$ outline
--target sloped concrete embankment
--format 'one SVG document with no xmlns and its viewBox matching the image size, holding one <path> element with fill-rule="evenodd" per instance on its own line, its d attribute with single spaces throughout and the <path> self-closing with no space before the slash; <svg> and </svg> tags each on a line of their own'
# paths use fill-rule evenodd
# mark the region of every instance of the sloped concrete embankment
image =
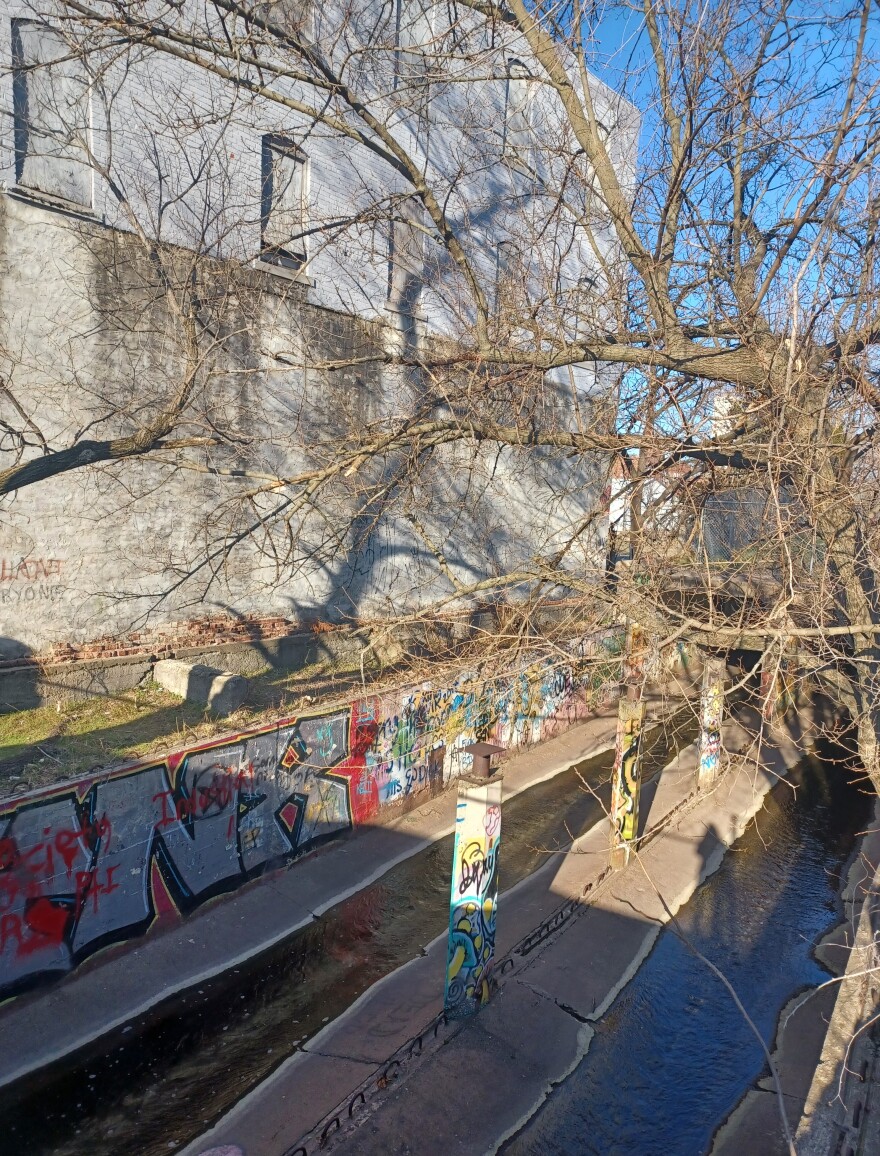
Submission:
<svg viewBox="0 0 880 1156">
<path fill-rule="evenodd" d="M 847 917 L 845 924 L 819 948 L 832 968 L 841 972 L 839 979 L 830 981 L 824 990 L 830 1008 L 825 1017 L 827 1025 L 819 1062 L 807 1087 L 795 1142 L 799 1156 L 867 1156 L 880 1151 L 880 1032 L 878 1028 L 878 1005 L 880 1001 L 880 803 L 876 804 L 873 821 L 850 872 L 844 896 Z M 845 968 L 835 968 L 835 961 L 846 958 Z"/>
<path fill-rule="evenodd" d="M 321 1031 L 185 1153 L 194 1156 L 219 1148 L 252 1156 L 307 1156 L 339 1146 L 360 1153 L 492 1152 L 539 1108 L 554 1084 L 563 1079 L 586 1053 L 593 1033 L 591 1023 L 603 1015 L 648 954 L 663 925 L 719 863 L 775 783 L 800 761 L 811 727 L 808 713 L 771 743 L 756 743 L 757 716 L 747 711 L 724 727 L 725 750 L 732 753 L 727 770 L 709 794 L 695 792 L 696 746 L 685 748 L 643 795 L 643 848 L 624 871 L 609 873 L 607 823 L 599 823 L 574 843 L 569 853 L 549 856 L 546 866 L 501 897 L 498 932 L 499 993 L 474 1021 L 447 1025 L 437 1013 L 443 990 L 445 935 L 430 944 L 424 954 L 371 988 L 348 1012 Z"/>
<path fill-rule="evenodd" d="M 880 1151 L 880 1066 L 877 1062 L 880 1038 L 873 1029 L 880 989 L 880 803 L 876 802 L 873 817 L 852 858 L 841 894 L 844 919 L 815 945 L 815 956 L 834 976 L 825 982 L 793 996 L 778 1018 L 772 1052 L 788 1118 L 798 1156 L 861 1156 Z M 789 1150 L 781 1134 L 778 1095 L 774 1079 L 766 1072 L 743 1098 L 715 1135 L 710 1156 L 738 1156 L 746 1150 L 781 1156 Z"/>
</svg>

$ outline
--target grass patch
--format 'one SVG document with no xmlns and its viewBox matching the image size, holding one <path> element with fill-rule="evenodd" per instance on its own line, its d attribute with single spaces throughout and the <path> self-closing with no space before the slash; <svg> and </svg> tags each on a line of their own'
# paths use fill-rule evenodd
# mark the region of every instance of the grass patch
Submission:
<svg viewBox="0 0 880 1156">
<path fill-rule="evenodd" d="M 15 780 L 16 772 L 32 785 L 76 774 L 93 766 L 139 758 L 158 744 L 171 745 L 182 742 L 207 720 L 203 709 L 180 700 L 157 687 L 149 685 L 123 695 L 77 699 L 0 716 L 0 761 L 19 765 L 7 768 L 3 778 Z"/>
<path fill-rule="evenodd" d="M 99 767 L 116 765 L 192 745 L 217 736 L 267 723 L 284 716 L 320 709 L 321 700 L 329 702 L 355 694 L 360 686 L 360 670 L 334 669 L 320 663 L 295 671 L 277 671 L 270 668 L 251 678 L 247 704 L 234 714 L 221 718 L 210 715 L 202 706 L 181 700 L 150 681 L 121 695 L 82 698 L 0 715 L 0 794 L 23 791 L 79 775 Z"/>
</svg>

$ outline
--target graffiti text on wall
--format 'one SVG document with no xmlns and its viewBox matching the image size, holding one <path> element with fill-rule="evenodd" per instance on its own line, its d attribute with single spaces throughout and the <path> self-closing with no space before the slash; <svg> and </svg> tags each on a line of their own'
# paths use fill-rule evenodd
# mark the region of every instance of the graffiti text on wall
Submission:
<svg viewBox="0 0 880 1156">
<path fill-rule="evenodd" d="M 440 789 L 449 779 L 469 770 L 470 761 L 460 748 L 480 738 L 511 748 L 549 737 L 587 713 L 587 699 L 570 668 L 548 665 L 486 682 L 468 676 L 445 688 L 423 687 L 355 702 L 336 713 L 294 719 L 176 753 L 163 760 L 127 767 L 0 805 L 0 994 L 7 995 L 42 979 L 66 973 L 99 948 L 142 934 L 158 919 L 188 913 L 205 900 L 303 852 L 330 835 L 369 821 L 382 809 Z"/>
<path fill-rule="evenodd" d="M 62 563 L 61 559 L 23 558 L 17 561 L 4 558 L 0 560 L 0 582 L 9 581 L 42 581 L 61 575 Z"/>
<path fill-rule="evenodd" d="M 34 558 L 26 557 L 17 559 L 0 558 L 0 605 L 12 605 L 48 601 L 54 602 L 63 596 L 64 587 L 56 582 L 62 572 L 62 560 L 55 558 Z"/>
</svg>

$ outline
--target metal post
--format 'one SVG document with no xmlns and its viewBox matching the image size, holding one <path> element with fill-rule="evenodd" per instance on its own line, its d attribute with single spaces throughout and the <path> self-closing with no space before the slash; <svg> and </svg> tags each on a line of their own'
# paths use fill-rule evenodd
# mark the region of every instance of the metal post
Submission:
<svg viewBox="0 0 880 1156">
<path fill-rule="evenodd" d="M 699 748 L 698 789 L 705 789 L 712 786 L 719 772 L 721 744 L 721 728 L 723 716 L 724 696 L 724 683 L 726 672 L 726 663 L 720 659 L 706 657 L 704 666 L 702 686 Z"/>
<path fill-rule="evenodd" d="M 504 749 L 489 743 L 475 743 L 462 749 L 473 756 L 473 773 L 459 778 L 457 812 L 450 900 L 450 915 L 444 1007 L 448 1017 L 458 1019 L 475 1014 L 488 999 L 494 955 L 498 880 L 498 858 L 501 830 L 502 774 L 491 774 L 490 757 Z"/>
<path fill-rule="evenodd" d="M 627 630 L 623 666 L 623 682 L 619 704 L 611 805 L 611 867 L 623 867 L 628 862 L 630 850 L 638 835 L 639 802 L 641 782 L 641 738 L 644 715 L 644 704 L 641 698 L 646 639 L 639 627 L 630 626 Z"/>
</svg>

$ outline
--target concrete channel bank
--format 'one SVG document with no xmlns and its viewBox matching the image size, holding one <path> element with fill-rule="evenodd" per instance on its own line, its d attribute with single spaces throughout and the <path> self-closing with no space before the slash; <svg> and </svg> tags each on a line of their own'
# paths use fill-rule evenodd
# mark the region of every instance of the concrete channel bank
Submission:
<svg viewBox="0 0 880 1156">
<path fill-rule="evenodd" d="M 593 1033 L 591 1022 L 601 1017 L 646 957 L 666 920 L 719 864 L 727 847 L 739 836 L 771 787 L 802 758 L 807 718 L 758 749 L 753 738 L 758 720 L 747 711 L 725 726 L 724 742 L 731 764 L 710 794 L 695 794 L 696 748 L 686 748 L 643 793 L 644 840 L 641 852 L 623 872 L 608 873 L 608 826 L 602 821 L 575 842 L 570 853 L 549 856 L 545 866 L 502 896 L 498 924 L 498 993 L 475 1021 L 445 1024 L 440 1017 L 446 936 L 439 936 L 419 957 L 373 986 L 350 1009 L 313 1038 L 185 1152 L 189 1156 L 216 1152 L 218 1156 L 305 1156 L 337 1149 L 361 1153 L 491 1153 L 538 1108 L 554 1084 L 564 1078 L 585 1054 Z"/>
<path fill-rule="evenodd" d="M 845 922 L 823 945 L 829 967 L 838 974 L 818 995 L 825 997 L 827 1009 L 822 1015 L 823 1027 L 827 1025 L 818 1062 L 798 1087 L 796 1063 L 792 1089 L 782 1086 L 787 1095 L 802 1098 L 801 1116 L 796 1135 L 798 1156 L 869 1156 L 880 1151 L 880 1029 L 876 1015 L 880 998 L 880 801 L 844 889 Z M 840 941 L 853 944 L 849 952 L 839 952 Z"/>
<path fill-rule="evenodd" d="M 455 787 L 388 823 L 360 828 L 352 836 L 326 845 L 289 868 L 277 871 L 202 906 L 186 919 L 127 946 L 112 948 L 93 957 L 59 982 L 20 995 L 0 1008 L 0 1086 L 12 1090 L 19 1080 L 36 1079 L 104 1050 L 127 1026 L 140 1017 L 162 1017 L 165 1002 L 268 951 L 427 846 L 453 832 L 456 798 Z M 506 767 L 505 787 L 508 798 L 550 779 L 572 766 L 612 749 L 616 722 L 616 706 L 610 706 L 560 735 L 511 758 Z M 649 716 L 656 720 L 670 714 L 682 701 L 654 695 L 649 701 Z"/>
</svg>

